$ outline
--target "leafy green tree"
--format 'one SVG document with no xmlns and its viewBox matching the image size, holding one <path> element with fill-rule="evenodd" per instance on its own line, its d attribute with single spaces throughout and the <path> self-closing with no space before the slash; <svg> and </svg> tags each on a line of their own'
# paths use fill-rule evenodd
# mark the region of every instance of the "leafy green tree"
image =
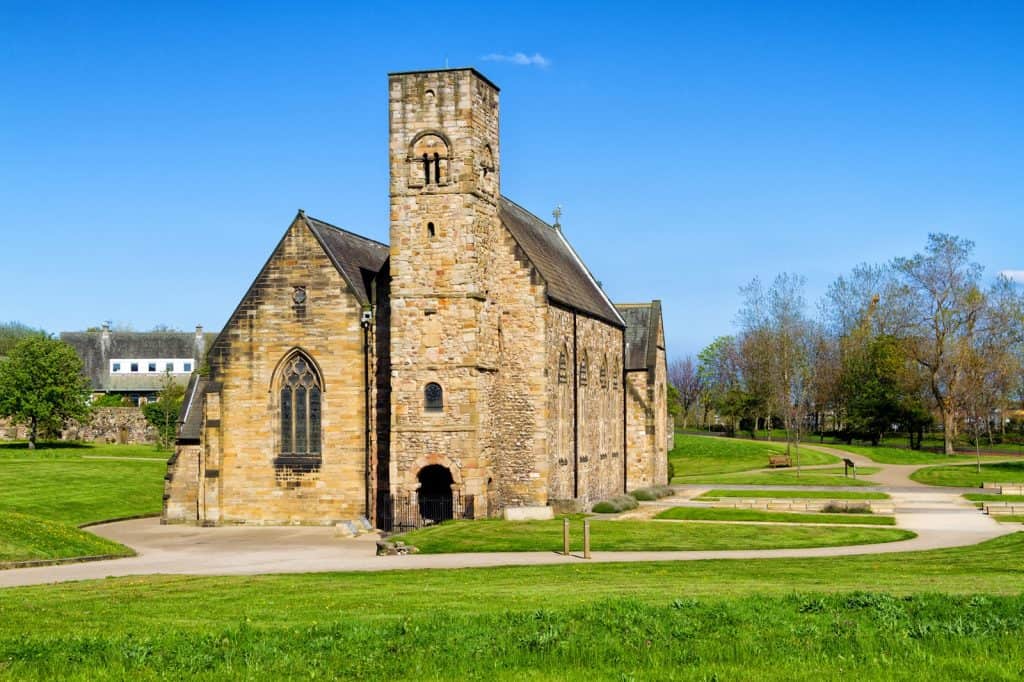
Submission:
<svg viewBox="0 0 1024 682">
<path fill-rule="evenodd" d="M 179 384 L 168 374 L 164 379 L 163 386 L 157 401 L 146 403 L 143 407 L 143 412 L 148 422 L 158 430 L 158 447 L 162 449 L 168 448 L 176 437 L 177 421 L 184 395 L 184 388 Z"/>
<path fill-rule="evenodd" d="M 907 359 L 897 338 L 887 335 L 882 335 L 869 340 L 862 349 L 857 349 L 848 355 L 841 379 L 847 414 L 845 433 L 848 442 L 855 437 L 866 437 L 876 446 L 895 423 L 901 422 L 904 415 L 903 394 L 900 378 Z"/>
<path fill-rule="evenodd" d="M 26 424 L 29 428 L 29 448 L 35 449 L 39 431 L 59 431 L 66 420 L 84 420 L 88 415 L 88 381 L 83 372 L 83 364 L 73 348 L 64 342 L 39 334 L 22 340 L 12 348 L 6 362 L 0 364 L 0 416 L 9 417 L 16 423 Z"/>
</svg>

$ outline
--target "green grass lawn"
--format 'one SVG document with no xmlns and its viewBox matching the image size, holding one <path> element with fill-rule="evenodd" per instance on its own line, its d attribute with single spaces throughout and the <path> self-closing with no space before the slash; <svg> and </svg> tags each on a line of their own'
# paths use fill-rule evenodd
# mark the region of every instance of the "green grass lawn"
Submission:
<svg viewBox="0 0 1024 682">
<path fill-rule="evenodd" d="M 1024 523 L 1024 515 L 996 515 L 991 517 L 1002 523 Z"/>
<path fill-rule="evenodd" d="M 151 446 L 42 447 L 32 452 L 22 445 L 3 444 L 0 448 L 0 526 L 5 530 L 0 536 L 0 543 L 4 544 L 3 561 L 14 561 L 62 558 L 101 554 L 127 554 L 130 550 L 77 529 L 82 524 L 122 517 L 160 513 L 167 453 L 159 453 Z M 146 459 L 106 459 L 109 457 L 142 457 Z"/>
<path fill-rule="evenodd" d="M 109 459 L 87 459 L 85 455 L 96 457 L 125 456 L 123 446 L 105 446 L 85 449 L 70 448 L 44 449 L 35 451 L 0 449 L 0 513 L 12 511 L 75 525 L 127 516 L 158 513 L 161 509 L 166 456 L 145 461 Z"/>
<path fill-rule="evenodd" d="M 41 458 L 79 455 L 85 457 L 124 457 L 154 459 L 165 461 L 170 457 L 171 452 L 166 450 L 158 450 L 154 445 L 140 444 L 126 445 L 64 442 L 40 443 L 35 451 L 30 451 L 27 447 L 27 443 L 22 441 L 2 441 L 0 445 L 0 459 L 10 455 L 19 456 L 30 454 Z"/>
<path fill-rule="evenodd" d="M 783 512 L 737 509 L 693 507 L 674 507 L 660 513 L 654 518 L 670 520 L 744 521 L 794 523 L 882 525 L 895 525 L 895 517 L 873 515 L 869 513 L 811 513 Z"/>
<path fill-rule="evenodd" d="M 775 486 L 779 485 L 796 486 L 816 486 L 859 487 L 874 486 L 878 484 L 869 480 L 859 478 L 855 479 L 843 477 L 841 472 L 837 475 L 825 473 L 819 473 L 814 470 L 805 470 L 799 473 L 794 469 L 785 469 L 769 472 L 742 472 L 726 474 L 696 476 L 685 478 L 674 478 L 673 482 L 679 484 L 716 483 L 738 485 L 758 485 Z"/>
<path fill-rule="evenodd" d="M 74 527 L 70 525 L 15 513 L 0 513 L 0 567 L 6 562 L 23 561 L 27 559 L 54 559 L 71 556 L 98 556 L 105 555 L 124 556 L 133 554 L 131 550 L 123 546 Z"/>
<path fill-rule="evenodd" d="M 924 484 L 936 486 L 963 487 L 980 487 L 983 482 L 996 482 L 1019 483 L 1024 482 L 1024 461 L 1014 461 L 982 464 L 980 474 L 974 465 L 940 466 L 923 468 L 913 473 L 911 479 Z"/>
<path fill-rule="evenodd" d="M 568 565 L 482 569 L 224 577 L 149 576 L 0 590 L 0 676 L 12 679 L 282 679 L 286 678 L 568 680 L 838 680 L 847 679 L 926 680 L 1017 680 L 1024 667 L 1020 633 L 1024 628 L 1024 532 L 970 547 L 901 554 L 824 558 Z"/>
<path fill-rule="evenodd" d="M 891 499 L 888 494 L 880 492 L 842 491 L 773 490 L 739 490 L 713 489 L 694 499 L 714 499 L 726 497 L 751 498 L 837 499 L 858 500 L 882 500 Z"/>
<path fill-rule="evenodd" d="M 950 456 L 929 452 L 881 446 L 874 447 L 839 444 L 830 447 L 865 456 L 876 462 L 885 464 L 908 465 L 915 465 L 920 464 L 931 465 L 975 461 L 975 456 L 956 455 Z"/>
<path fill-rule="evenodd" d="M 784 454 L 786 445 L 775 442 L 756 442 L 718 437 L 675 434 L 675 448 L 668 454 L 674 469 L 674 482 L 688 482 L 692 477 L 753 470 L 768 467 L 770 455 Z M 836 463 L 840 460 L 833 456 L 808 450 L 801 450 L 801 464 L 812 465 Z"/>
<path fill-rule="evenodd" d="M 629 521 L 597 520 L 591 522 L 591 543 L 593 551 L 647 551 L 753 549 L 834 546 L 890 542 L 912 538 L 914 533 L 893 529 L 836 528 L 818 527 L 766 527 L 745 525 L 689 524 L 665 524 L 646 521 Z M 455 521 L 413 531 L 394 537 L 418 548 L 425 553 L 561 551 L 562 543 L 562 519 L 548 521 L 507 521 L 499 520 Z M 574 522 L 572 529 L 572 548 L 576 551 L 582 550 L 582 523 Z"/>
<path fill-rule="evenodd" d="M 970 493 L 962 495 L 964 498 L 973 502 L 1024 502 L 1024 495 L 981 494 Z"/>
</svg>

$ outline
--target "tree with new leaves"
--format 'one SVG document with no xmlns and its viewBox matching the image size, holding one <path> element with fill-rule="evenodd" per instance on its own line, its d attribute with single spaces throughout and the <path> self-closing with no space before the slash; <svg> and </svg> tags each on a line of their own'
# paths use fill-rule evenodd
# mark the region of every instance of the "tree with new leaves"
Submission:
<svg viewBox="0 0 1024 682">
<path fill-rule="evenodd" d="M 168 372 L 163 381 L 162 388 L 156 401 L 146 403 L 143 407 L 143 412 L 148 422 L 156 428 L 158 433 L 158 448 L 167 449 L 173 442 L 176 435 L 178 418 L 184 395 L 184 388 L 171 377 Z"/>
<path fill-rule="evenodd" d="M 29 448 L 34 450 L 40 432 L 58 432 L 67 420 L 84 420 L 88 415 L 88 381 L 83 372 L 83 364 L 73 348 L 64 342 L 40 334 L 23 339 L 11 349 L 6 361 L 0 364 L 0 417 L 10 417 L 15 423 L 26 424 L 29 429 Z"/>
</svg>

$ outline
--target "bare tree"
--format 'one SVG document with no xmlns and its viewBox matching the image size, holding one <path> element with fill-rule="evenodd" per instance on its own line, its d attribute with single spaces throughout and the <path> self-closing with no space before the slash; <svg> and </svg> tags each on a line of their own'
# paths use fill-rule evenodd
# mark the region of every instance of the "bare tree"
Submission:
<svg viewBox="0 0 1024 682">
<path fill-rule="evenodd" d="M 668 365 L 668 375 L 669 383 L 675 387 L 679 394 L 679 399 L 682 409 L 683 423 L 681 428 L 686 429 L 690 412 L 699 402 L 703 391 L 703 383 L 692 356 L 688 355 L 684 358 L 676 358 Z"/>
</svg>

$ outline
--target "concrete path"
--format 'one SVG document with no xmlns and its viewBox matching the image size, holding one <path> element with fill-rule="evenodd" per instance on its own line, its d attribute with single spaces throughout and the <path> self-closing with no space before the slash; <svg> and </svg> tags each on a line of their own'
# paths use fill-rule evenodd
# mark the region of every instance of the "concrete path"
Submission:
<svg viewBox="0 0 1024 682">
<path fill-rule="evenodd" d="M 89 531 L 136 549 L 137 557 L 64 565 L 0 570 L 0 587 L 151 574 L 235 575 L 345 571 L 368 571 L 541 565 L 584 562 L 579 556 L 564 557 L 554 552 L 448 554 L 375 557 L 377 535 L 349 538 L 340 537 L 333 527 L 258 527 L 232 526 L 209 528 L 179 525 L 162 526 L 155 517 L 92 526 Z M 594 552 L 591 562 L 631 562 L 812 557 L 832 557 L 903 552 L 972 545 L 1020 530 L 1017 524 L 999 524 L 959 496 L 965 490 L 925 486 L 911 480 L 908 475 L 920 467 L 881 464 L 864 457 L 824 446 L 803 446 L 851 459 L 859 465 L 881 468 L 870 480 L 880 483 L 877 487 L 802 487 L 807 490 L 885 491 L 894 499 L 897 527 L 915 531 L 917 538 L 893 543 L 824 548 L 757 550 L 633 552 Z M 794 486 L 748 486 L 721 484 L 676 486 L 676 495 L 642 507 L 622 517 L 648 518 L 665 507 L 693 504 L 690 499 L 709 489 L 790 489 Z M 600 546 L 600 537 L 594 537 L 595 546 Z"/>
</svg>

